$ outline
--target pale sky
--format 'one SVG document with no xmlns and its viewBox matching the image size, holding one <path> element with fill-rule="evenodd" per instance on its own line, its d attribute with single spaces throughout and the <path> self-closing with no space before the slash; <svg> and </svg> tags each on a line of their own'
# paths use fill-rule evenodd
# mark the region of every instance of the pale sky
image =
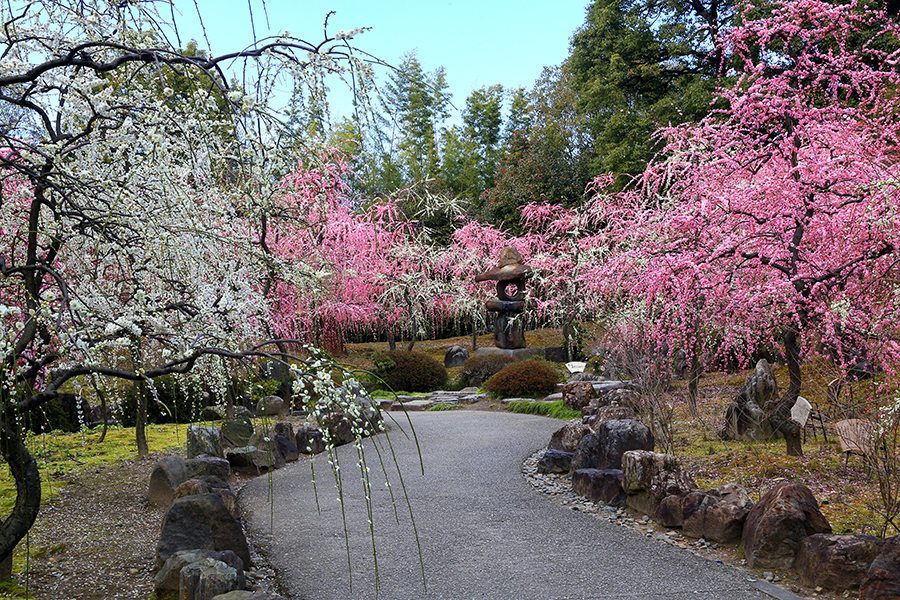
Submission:
<svg viewBox="0 0 900 600">
<path fill-rule="evenodd" d="M 288 30 L 293 35 L 315 43 L 322 40 L 322 24 L 328 11 L 337 11 L 329 20 L 329 34 L 364 26 L 373 28 L 353 41 L 357 47 L 395 66 L 403 53 L 416 49 L 424 70 L 431 72 L 441 65 L 445 68 L 454 106 L 461 110 L 471 90 L 498 83 L 509 89 L 521 86 L 530 90 L 544 66 L 559 64 L 568 55 L 568 42 L 573 32 L 582 25 L 588 0 L 557 0 L 550 2 L 519 2 L 512 0 L 395 1 L 375 0 L 266 0 L 264 13 L 261 0 L 249 0 L 252 4 L 257 37 Z M 205 22 L 213 52 L 222 53 L 242 48 L 253 40 L 247 0 L 196 0 Z M 182 14 L 180 31 L 183 38 L 196 38 L 202 47 L 207 47 L 194 17 L 196 11 L 193 0 L 175 0 L 176 7 Z M 346 107 L 332 106 L 335 113 L 350 112 Z"/>
</svg>

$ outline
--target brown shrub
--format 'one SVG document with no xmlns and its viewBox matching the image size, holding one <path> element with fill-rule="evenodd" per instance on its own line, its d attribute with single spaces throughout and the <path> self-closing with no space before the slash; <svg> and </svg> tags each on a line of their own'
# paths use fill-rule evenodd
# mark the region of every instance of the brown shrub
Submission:
<svg viewBox="0 0 900 600">
<path fill-rule="evenodd" d="M 536 360 L 527 360 L 510 364 L 494 375 L 485 383 L 485 387 L 492 395 L 500 397 L 528 397 L 543 396 L 554 392 L 559 379 L 558 373 L 545 362 Z"/>
</svg>

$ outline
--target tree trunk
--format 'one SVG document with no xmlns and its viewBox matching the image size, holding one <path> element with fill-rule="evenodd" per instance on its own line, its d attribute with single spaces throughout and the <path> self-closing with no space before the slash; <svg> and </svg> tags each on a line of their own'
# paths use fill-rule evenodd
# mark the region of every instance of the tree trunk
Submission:
<svg viewBox="0 0 900 600">
<path fill-rule="evenodd" d="M 107 404 L 105 395 L 98 385 L 96 383 L 92 375 L 90 379 L 92 386 L 101 403 L 101 414 L 103 421 L 102 431 L 97 443 L 102 443 L 105 439 L 108 429 L 108 425 Z"/>
<path fill-rule="evenodd" d="M 7 414 L 0 424 L 0 452 L 8 465 L 16 485 L 16 502 L 11 514 L 0 524 L 0 562 L 6 561 L 12 554 L 19 541 L 23 539 L 33 524 L 38 514 L 41 499 L 40 476 L 37 464 L 22 442 L 14 420 Z"/>
<path fill-rule="evenodd" d="M 394 337 L 392 326 L 387 328 L 386 333 L 387 339 L 389 346 L 390 351 L 396 351 L 396 341 Z"/>
<path fill-rule="evenodd" d="M 476 325 L 476 321 L 473 313 L 472 320 L 472 349 L 473 355 L 477 350 L 477 339 L 478 331 Z"/>
<path fill-rule="evenodd" d="M 225 399 L 225 417 L 228 421 L 234 418 L 234 410 L 235 400 L 239 393 L 238 388 L 233 379 L 229 377 L 229 383 L 226 388 Z M 224 372 L 228 373 L 228 365 L 224 356 L 221 358 Z"/>
<path fill-rule="evenodd" d="M 791 419 L 791 410 L 798 398 L 801 387 L 800 354 L 799 340 L 796 331 L 788 330 L 783 335 L 785 354 L 789 372 L 789 387 L 773 413 L 769 418 L 772 427 L 783 434 L 786 442 L 786 451 L 789 456 L 803 456 L 801 430 L 800 424 Z"/>
<path fill-rule="evenodd" d="M 145 382 L 142 380 L 138 382 L 138 389 L 137 393 L 138 405 L 136 424 L 136 441 L 139 458 L 144 459 L 149 458 L 149 450 L 146 435 L 147 413 L 147 407 L 145 391 Z"/>
<path fill-rule="evenodd" d="M 703 371 L 703 366 L 700 357 L 699 349 L 695 349 L 692 355 L 691 362 L 688 385 L 689 399 L 689 408 L 691 416 L 699 422 L 698 393 L 699 381 Z"/>
</svg>

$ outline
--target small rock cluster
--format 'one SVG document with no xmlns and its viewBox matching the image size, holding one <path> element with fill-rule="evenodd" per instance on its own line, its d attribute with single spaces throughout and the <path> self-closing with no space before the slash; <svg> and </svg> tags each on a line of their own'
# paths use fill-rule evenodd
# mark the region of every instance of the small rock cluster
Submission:
<svg viewBox="0 0 900 600">
<path fill-rule="evenodd" d="M 255 568 L 243 528 L 237 498 L 228 481 L 233 473 L 255 476 L 298 460 L 300 453 L 313 454 L 325 451 L 327 437 L 336 445 L 352 442 L 358 432 L 367 435 L 381 430 L 381 413 L 364 394 L 358 393 L 351 399 L 349 391 L 346 400 L 355 402 L 359 409 L 356 423 L 345 414 L 335 413 L 320 418 L 318 427 L 301 426 L 295 433 L 291 422 L 283 421 L 254 427 L 248 415 L 223 420 L 218 427 L 189 426 L 187 433 L 187 460 L 178 455 L 161 458 L 151 475 L 148 488 L 149 505 L 166 508 L 157 549 L 157 571 L 155 587 L 158 598 L 174 597 L 197 600 L 277 600 L 282 598 L 267 591 L 271 576 Z M 276 396 L 259 402 L 260 413 L 272 415 L 283 414 Z"/>
<path fill-rule="evenodd" d="M 155 590 L 158 598 L 173 597 L 209 600 L 230 592 L 256 587 L 250 551 L 241 523 L 241 515 L 236 495 L 227 481 L 231 474 L 231 466 L 225 458 L 206 456 L 186 460 L 179 456 L 169 456 L 159 460 L 150 478 L 148 498 L 151 505 L 166 507 L 156 552 L 158 573 L 155 578 Z M 242 597 L 263 600 L 263 595 Z M 248 593 L 265 592 L 261 589 L 250 589 Z M 249 578 L 244 568 L 251 570 Z"/>
<path fill-rule="evenodd" d="M 860 600 L 873 600 L 900 597 L 900 535 L 883 541 L 870 535 L 835 535 L 811 491 L 800 483 L 783 480 L 754 504 L 744 488 L 733 483 L 702 491 L 673 455 L 653 453 L 654 441 L 650 428 L 635 420 L 627 395 L 640 393 L 615 381 L 598 387 L 597 382 L 568 383 L 563 389 L 563 400 L 568 407 L 582 411 L 583 419 L 571 421 L 552 434 L 547 448 L 526 461 L 523 471 L 534 486 L 577 510 L 594 513 L 624 525 L 634 526 L 636 521 L 627 515 L 627 509 L 643 514 L 639 525 L 655 524 L 681 532 L 648 533 L 675 545 L 696 550 L 740 539 L 748 567 L 764 569 L 796 569 L 801 583 L 816 589 L 860 590 Z M 626 401 L 630 406 L 618 406 L 618 398 Z M 617 401 L 609 398 L 611 392 L 618 395 Z M 763 381 L 754 387 L 765 388 Z"/>
<path fill-rule="evenodd" d="M 635 518 L 625 505 L 607 503 L 601 500 L 592 500 L 575 491 L 572 477 L 567 473 L 544 473 L 539 470 L 538 463 L 551 451 L 539 451 L 523 462 L 523 473 L 526 478 L 537 490 L 572 510 L 586 513 L 622 526 L 633 529 L 647 536 L 690 551 L 695 554 L 707 557 L 719 548 L 719 544 L 709 542 L 704 539 L 689 540 L 680 533 L 675 531 L 660 532 L 655 522 L 645 515 Z"/>
</svg>

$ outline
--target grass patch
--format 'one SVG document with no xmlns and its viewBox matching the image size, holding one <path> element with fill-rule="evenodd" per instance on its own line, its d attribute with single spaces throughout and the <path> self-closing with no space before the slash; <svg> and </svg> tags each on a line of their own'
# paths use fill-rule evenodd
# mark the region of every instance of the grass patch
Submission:
<svg viewBox="0 0 900 600">
<path fill-rule="evenodd" d="M 22 599 L 27 598 L 34 598 L 33 594 L 29 593 L 27 589 L 19 584 L 13 579 L 2 581 L 0 581 L 0 600 Z"/>
<path fill-rule="evenodd" d="M 429 396 L 432 392 L 410 392 L 402 391 L 392 392 L 387 390 L 380 389 L 370 392 L 370 396 L 374 399 L 387 399 L 394 400 L 396 396 L 419 396 L 424 397 Z"/>
<path fill-rule="evenodd" d="M 459 409 L 460 405 L 443 402 L 442 403 L 438 403 L 429 408 L 428 411 L 447 411 Z"/>
<path fill-rule="evenodd" d="M 510 412 L 529 414 L 541 415 L 563 420 L 569 420 L 582 417 L 580 411 L 569 409 L 565 407 L 562 400 L 547 402 L 536 401 L 532 402 L 523 400 L 510 402 L 507 407 Z"/>
<path fill-rule="evenodd" d="M 68 482 L 67 474 L 79 470 L 117 462 L 121 460 L 134 458 L 138 455 L 134 428 L 110 428 L 103 443 L 99 442 L 101 433 L 99 429 L 67 434 L 55 432 L 37 435 L 29 435 L 26 441 L 27 448 L 37 462 L 41 477 L 42 503 L 54 497 Z M 172 452 L 183 448 L 186 437 L 186 425 L 167 424 L 163 425 L 151 425 L 146 428 L 147 441 L 151 453 Z M 0 467 L 0 514 L 9 515 L 15 503 L 16 489 L 7 465 L 3 463 Z"/>
</svg>

